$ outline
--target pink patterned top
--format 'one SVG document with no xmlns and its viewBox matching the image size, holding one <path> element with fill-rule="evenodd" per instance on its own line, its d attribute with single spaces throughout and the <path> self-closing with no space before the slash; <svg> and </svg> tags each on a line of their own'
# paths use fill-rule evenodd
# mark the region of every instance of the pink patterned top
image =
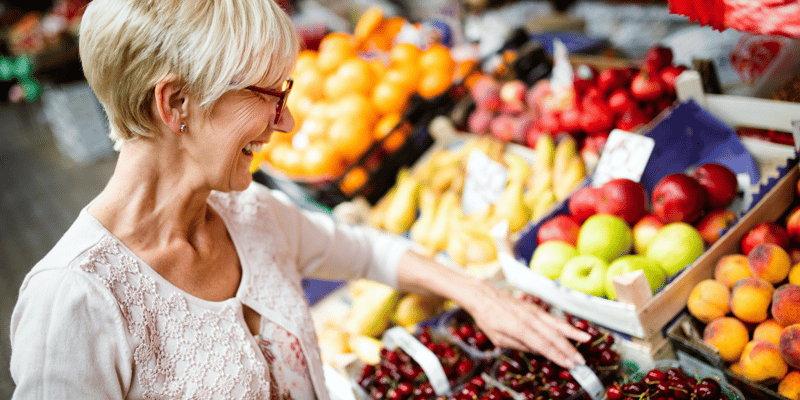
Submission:
<svg viewBox="0 0 800 400">
<path fill-rule="evenodd" d="M 84 209 L 56 246 L 26 275 L 11 320 L 11 374 L 16 384 L 15 399 L 73 398 L 90 399 L 270 399 L 277 395 L 269 371 L 293 371 L 305 363 L 309 386 L 318 400 L 327 399 L 319 351 L 311 318 L 301 285 L 301 276 L 323 279 L 352 279 L 364 277 L 396 286 L 396 266 L 402 254 L 411 247 L 408 241 L 371 230 L 336 224 L 327 214 L 299 211 L 282 193 L 273 192 L 255 183 L 243 192 L 213 193 L 207 201 L 223 219 L 239 255 L 243 274 L 236 296 L 220 303 L 199 299 L 174 286 L 148 266 Z M 243 316 L 243 305 L 262 315 L 262 338 L 286 337 L 290 346 L 272 342 L 282 359 L 292 354 L 299 357 L 291 362 L 272 364 L 259 342 L 250 334 Z M 280 393 L 295 386 L 289 381 L 280 381 Z"/>
</svg>

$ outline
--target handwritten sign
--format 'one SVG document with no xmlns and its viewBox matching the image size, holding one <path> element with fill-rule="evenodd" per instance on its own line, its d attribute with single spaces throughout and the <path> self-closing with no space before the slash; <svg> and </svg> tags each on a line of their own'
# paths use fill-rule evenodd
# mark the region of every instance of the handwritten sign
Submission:
<svg viewBox="0 0 800 400">
<path fill-rule="evenodd" d="M 639 182 L 655 145 L 654 139 L 642 135 L 615 129 L 611 133 L 605 145 L 594 174 L 592 181 L 592 186 L 599 187 L 610 180 L 620 178 L 627 178 Z"/>
<path fill-rule="evenodd" d="M 466 168 L 466 174 L 462 197 L 462 210 L 466 216 L 473 212 L 477 212 L 485 210 L 493 204 L 497 203 L 506 187 L 508 179 L 508 171 L 505 166 L 491 159 L 484 153 L 474 148 L 469 155 Z"/>
<path fill-rule="evenodd" d="M 450 393 L 451 389 L 449 382 L 441 364 L 437 356 L 401 326 L 397 326 L 386 331 L 383 336 L 383 343 L 384 347 L 390 350 L 399 347 L 418 363 L 427 376 L 434 390 L 437 395 L 446 395 Z"/>
</svg>

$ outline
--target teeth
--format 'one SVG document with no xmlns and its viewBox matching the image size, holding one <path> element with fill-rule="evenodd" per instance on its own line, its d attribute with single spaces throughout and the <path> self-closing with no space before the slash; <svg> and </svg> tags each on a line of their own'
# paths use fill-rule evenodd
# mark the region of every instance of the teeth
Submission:
<svg viewBox="0 0 800 400">
<path fill-rule="evenodd" d="M 263 146 L 263 143 L 248 143 L 244 148 L 243 150 L 245 154 L 250 154 L 260 152 Z"/>
</svg>

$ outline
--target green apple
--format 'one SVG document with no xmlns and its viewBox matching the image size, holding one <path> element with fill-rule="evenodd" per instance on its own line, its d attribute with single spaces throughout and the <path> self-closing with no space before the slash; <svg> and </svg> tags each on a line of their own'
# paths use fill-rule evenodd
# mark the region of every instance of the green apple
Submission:
<svg viewBox="0 0 800 400">
<path fill-rule="evenodd" d="M 572 258 L 579 254 L 573 245 L 564 241 L 556 240 L 550 240 L 539 245 L 534 252 L 530 264 L 530 268 L 534 271 L 554 280 L 559 278 L 564 265 Z"/>
<path fill-rule="evenodd" d="M 613 282 L 613 278 L 620 275 L 639 270 L 643 272 L 649 284 L 651 292 L 654 293 L 666 282 L 666 274 L 662 267 L 655 261 L 641 255 L 626 255 L 617 259 L 610 264 L 606 274 L 605 287 L 606 297 L 612 300 L 616 299 L 616 292 Z"/>
<path fill-rule="evenodd" d="M 602 259 L 607 263 L 623 255 L 628 253 L 632 245 L 632 235 L 631 230 L 625 221 L 621 218 L 617 216 L 609 214 L 595 214 L 587 219 L 580 228 L 577 241 L 577 248 L 579 253 L 597 256 Z"/>
<path fill-rule="evenodd" d="M 594 296 L 601 297 L 605 296 L 605 277 L 608 265 L 603 259 L 593 255 L 578 255 L 567 262 L 563 269 L 559 279 L 562 285 Z"/>
<path fill-rule="evenodd" d="M 668 277 L 675 275 L 682 269 L 695 261 L 704 251 L 704 242 L 698 231 L 692 226 L 683 222 L 674 222 L 666 225 L 656 234 L 646 251 L 646 257 L 656 261 L 662 266 Z"/>
</svg>

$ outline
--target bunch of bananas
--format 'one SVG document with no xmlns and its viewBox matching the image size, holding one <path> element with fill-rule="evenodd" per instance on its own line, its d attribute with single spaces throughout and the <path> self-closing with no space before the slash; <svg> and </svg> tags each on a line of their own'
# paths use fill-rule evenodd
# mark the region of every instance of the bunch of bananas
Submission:
<svg viewBox="0 0 800 400">
<path fill-rule="evenodd" d="M 556 143 L 550 135 L 543 135 L 538 141 L 532 160 L 507 150 L 507 144 L 485 136 L 464 142 L 461 147 L 450 149 L 438 149 L 411 170 L 401 170 L 396 184 L 372 210 L 367 220 L 370 225 L 397 234 L 410 233 L 410 237 L 424 248 L 427 255 L 434 255 L 444 250 L 456 264 L 466 267 L 484 265 L 496 260 L 497 252 L 488 230 L 500 221 L 507 220 L 510 234 L 518 232 L 532 220 L 538 220 L 554 204 L 567 198 L 586 176 L 586 169 L 582 158 L 577 154 L 575 140 L 568 136 Z M 480 151 L 493 161 L 503 164 L 508 170 L 508 179 L 505 189 L 497 202 L 484 210 L 465 215 L 462 211 L 461 202 L 469 156 L 474 149 Z"/>
</svg>

